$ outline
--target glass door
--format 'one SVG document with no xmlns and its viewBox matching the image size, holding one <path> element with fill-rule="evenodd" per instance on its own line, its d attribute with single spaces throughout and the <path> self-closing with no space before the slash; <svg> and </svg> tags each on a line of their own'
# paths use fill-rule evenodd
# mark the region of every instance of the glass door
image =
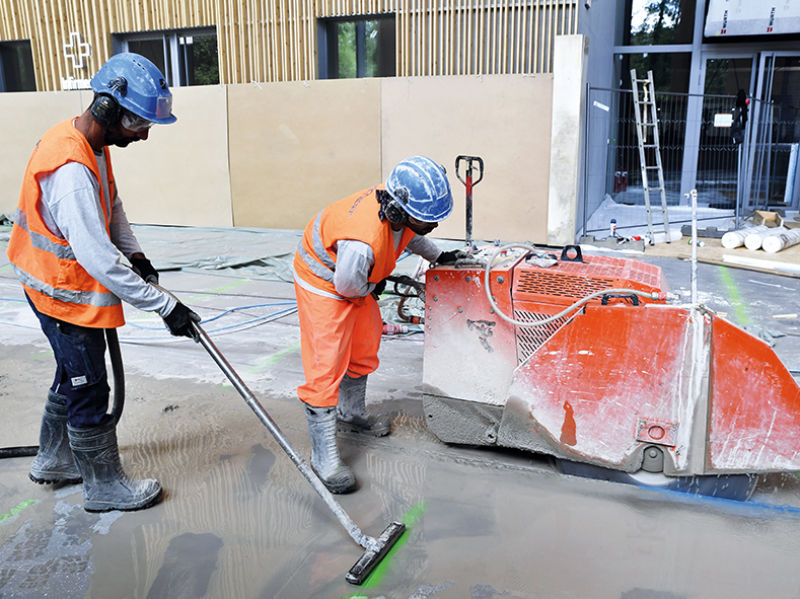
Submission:
<svg viewBox="0 0 800 599">
<path fill-rule="evenodd" d="M 796 210 L 800 204 L 800 171 L 798 167 L 800 148 L 800 54 L 784 52 L 765 52 L 760 55 L 758 85 L 751 109 L 752 121 L 750 131 L 750 150 L 748 162 L 748 187 L 751 193 L 745 195 L 747 209 L 767 209 L 780 208 Z"/>
<path fill-rule="evenodd" d="M 696 188 L 700 197 L 710 207 L 725 209 L 735 209 L 741 187 L 741 175 L 742 145 L 742 136 L 736 136 L 736 129 L 732 124 L 737 95 L 743 94 L 749 98 L 754 90 L 756 54 L 736 56 L 706 56 L 699 138 L 697 148 Z"/>
</svg>

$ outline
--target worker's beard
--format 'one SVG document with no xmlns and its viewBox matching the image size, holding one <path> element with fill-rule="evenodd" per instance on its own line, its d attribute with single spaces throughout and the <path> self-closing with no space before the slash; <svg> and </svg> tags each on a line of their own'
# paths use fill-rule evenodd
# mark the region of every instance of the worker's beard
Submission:
<svg viewBox="0 0 800 599">
<path fill-rule="evenodd" d="M 131 142 L 139 141 L 140 137 L 137 135 L 128 135 L 122 128 L 117 125 L 113 125 L 106 128 L 104 135 L 104 145 L 109 146 L 114 145 L 120 147 L 127 147 Z"/>
<path fill-rule="evenodd" d="M 108 146 L 113 145 L 120 147 L 127 147 L 130 143 L 138 141 L 140 138 L 136 136 L 127 136 L 112 132 L 107 130 L 104 137 L 104 145 Z"/>
</svg>

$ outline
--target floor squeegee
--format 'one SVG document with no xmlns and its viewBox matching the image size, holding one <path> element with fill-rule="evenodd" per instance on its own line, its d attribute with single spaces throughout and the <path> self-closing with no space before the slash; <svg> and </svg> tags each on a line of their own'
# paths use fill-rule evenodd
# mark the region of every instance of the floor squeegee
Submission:
<svg viewBox="0 0 800 599">
<path fill-rule="evenodd" d="M 252 392 L 218 349 L 208 335 L 198 323 L 192 323 L 198 336 L 197 341 L 204 347 L 259 419 L 266 427 L 281 447 L 330 509 L 353 540 L 364 549 L 364 553 L 350 569 L 345 577 L 348 583 L 360 586 L 403 534 L 406 528 L 404 524 L 396 521 L 391 522 L 377 538 L 365 535 L 336 500 L 307 462 L 302 458 L 289 442 L 281 430 Z M 174 297 L 170 292 L 159 285 L 153 284 L 157 288 Z"/>
</svg>

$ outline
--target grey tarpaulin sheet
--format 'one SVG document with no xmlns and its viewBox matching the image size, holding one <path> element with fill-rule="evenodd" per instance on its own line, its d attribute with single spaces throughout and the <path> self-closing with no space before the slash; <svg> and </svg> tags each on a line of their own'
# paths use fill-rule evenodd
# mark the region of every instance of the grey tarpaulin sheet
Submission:
<svg viewBox="0 0 800 599">
<path fill-rule="evenodd" d="M 157 270 L 199 269 L 208 270 L 235 269 L 243 276 L 273 280 L 292 281 L 291 260 L 302 233 L 296 230 L 261 229 L 249 228 L 171 227 L 152 225 L 134 225 L 133 230 L 146 254 Z"/>
</svg>

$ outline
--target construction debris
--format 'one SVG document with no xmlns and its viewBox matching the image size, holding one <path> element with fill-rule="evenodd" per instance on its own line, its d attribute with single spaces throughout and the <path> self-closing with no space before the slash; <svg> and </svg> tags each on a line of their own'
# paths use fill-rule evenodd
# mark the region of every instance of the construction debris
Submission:
<svg viewBox="0 0 800 599">
<path fill-rule="evenodd" d="M 779 226 L 779 218 L 781 218 L 778 212 L 761 210 L 754 210 L 753 221 L 755 225 L 764 225 L 768 227 L 775 227 Z"/>
</svg>

